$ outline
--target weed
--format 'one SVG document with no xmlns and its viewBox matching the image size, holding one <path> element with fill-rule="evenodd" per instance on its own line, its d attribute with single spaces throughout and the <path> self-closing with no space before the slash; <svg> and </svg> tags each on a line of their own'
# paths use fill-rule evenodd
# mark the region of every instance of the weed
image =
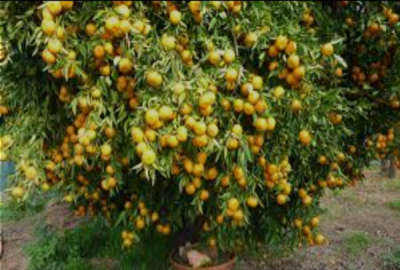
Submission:
<svg viewBox="0 0 400 270">
<path fill-rule="evenodd" d="M 384 265 L 389 269 L 400 269 L 400 246 L 395 247 L 390 253 L 385 255 L 383 259 L 384 259 Z"/>
<path fill-rule="evenodd" d="M 395 179 L 397 180 L 389 180 L 386 182 L 386 186 L 389 190 L 400 191 L 400 179 Z"/>
<path fill-rule="evenodd" d="M 390 208 L 397 211 L 400 211 L 400 200 L 396 200 L 394 201 L 389 202 L 388 201 L 387 206 Z"/>
<path fill-rule="evenodd" d="M 21 219 L 27 216 L 31 216 L 40 212 L 44 209 L 47 203 L 51 198 L 55 196 L 53 193 L 48 193 L 35 195 L 31 198 L 27 200 L 22 203 L 19 203 L 11 199 L 7 200 L 2 204 L 0 206 L 0 222 L 12 221 L 16 221 Z"/>
<path fill-rule="evenodd" d="M 100 266 L 94 264 L 90 265 L 90 261 L 96 261 L 97 258 L 105 258 L 119 266 L 114 269 L 137 269 L 141 270 L 150 269 L 167 269 L 167 264 L 170 244 L 167 239 L 151 234 L 147 235 L 141 239 L 141 242 L 135 244 L 131 250 L 121 250 L 121 243 L 120 241 L 122 228 L 118 227 L 109 227 L 97 220 L 79 226 L 62 232 L 57 232 L 46 226 L 39 227 L 36 234 L 36 241 L 25 248 L 26 253 L 30 259 L 29 269 L 34 270 L 38 269 L 43 270 L 63 269 L 61 270 L 100 269 L 113 269 L 112 267 Z M 154 244 L 150 246 L 143 244 L 150 242 Z"/>
<path fill-rule="evenodd" d="M 59 236 L 57 232 L 46 226 L 40 226 L 36 233 L 36 241 L 25 247 L 25 251 L 30 259 L 29 269 L 32 270 L 63 269 L 67 270 L 71 269 L 81 270 L 88 269 L 80 255 L 79 250 L 75 244 L 76 243 L 65 242 L 63 238 Z"/>
<path fill-rule="evenodd" d="M 362 251 L 368 248 L 370 245 L 374 240 L 371 236 L 364 232 L 352 232 L 347 235 L 345 239 L 345 247 L 347 252 L 352 256 L 356 256 Z"/>
</svg>

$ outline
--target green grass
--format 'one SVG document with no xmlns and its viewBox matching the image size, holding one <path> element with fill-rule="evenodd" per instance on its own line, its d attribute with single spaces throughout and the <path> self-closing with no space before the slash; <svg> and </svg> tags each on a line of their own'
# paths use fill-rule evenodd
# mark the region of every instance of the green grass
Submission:
<svg viewBox="0 0 400 270">
<path fill-rule="evenodd" d="M 395 179 L 397 180 L 388 180 L 386 183 L 386 188 L 390 189 L 388 190 L 400 191 L 400 179 Z"/>
<path fill-rule="evenodd" d="M 386 254 L 383 259 L 384 259 L 384 265 L 389 269 L 400 269 L 400 246 L 395 247 L 390 253 Z"/>
<path fill-rule="evenodd" d="M 136 269 L 140 270 L 153 269 L 167 269 L 167 264 L 170 245 L 166 238 L 161 236 L 147 235 L 142 238 L 140 242 L 135 244 L 131 250 L 121 250 L 121 234 L 122 228 L 109 228 L 99 221 L 93 221 L 63 232 L 57 232 L 48 227 L 39 227 L 36 233 L 36 240 L 32 243 L 25 247 L 25 252 L 30 261 L 29 266 L 29 270 L 51 270 L 55 269 L 66 270 L 75 270 L 108 269 L 111 267 L 104 265 L 90 265 L 89 261 L 98 258 L 109 258 L 115 265 L 115 269 Z"/>
<path fill-rule="evenodd" d="M 397 200 L 393 201 L 389 202 L 388 201 L 387 206 L 393 210 L 398 211 L 400 212 L 400 200 Z"/>
<path fill-rule="evenodd" d="M 42 211 L 45 207 L 47 203 L 51 198 L 55 196 L 53 193 L 48 193 L 45 195 L 43 194 L 35 196 L 27 200 L 22 204 L 10 199 L 5 202 L 5 203 L 0 205 L 0 222 L 17 221 L 27 216 L 32 216 Z"/>
<path fill-rule="evenodd" d="M 353 232 L 351 233 L 350 233 L 345 237 L 344 242 L 345 248 L 348 254 L 352 256 L 356 256 L 360 254 L 360 253 L 368 248 L 375 240 L 365 232 Z"/>
</svg>

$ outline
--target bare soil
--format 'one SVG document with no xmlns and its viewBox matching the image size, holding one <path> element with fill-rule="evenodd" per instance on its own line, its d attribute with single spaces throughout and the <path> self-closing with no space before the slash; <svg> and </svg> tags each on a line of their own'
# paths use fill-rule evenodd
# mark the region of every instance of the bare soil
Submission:
<svg viewBox="0 0 400 270">
<path fill-rule="evenodd" d="M 250 270 L 360 270 L 383 270 L 383 256 L 389 252 L 393 247 L 400 245 L 400 212 L 389 208 L 386 204 L 391 201 L 400 200 L 400 188 L 394 188 L 394 180 L 384 179 L 375 171 L 366 172 L 367 180 L 354 187 L 348 188 L 335 195 L 331 191 L 323 198 L 322 207 L 327 210 L 321 217 L 321 232 L 329 239 L 329 243 L 323 246 L 318 246 L 301 249 L 287 257 L 272 258 L 240 262 L 237 269 Z M 28 268 L 28 259 L 24 256 L 22 247 L 34 239 L 33 233 L 36 227 L 44 222 L 60 229 L 73 227 L 81 221 L 73 217 L 65 204 L 59 203 L 49 203 L 44 211 L 34 216 L 24 218 L 18 221 L 13 221 L 2 224 L 3 234 L 3 254 L 0 260 L 0 270 L 24 270 Z M 352 254 L 349 250 L 355 243 L 351 243 L 351 236 L 362 232 L 368 241 L 366 245 L 359 247 L 357 254 Z M 109 260 L 100 258 L 93 260 L 92 264 L 107 265 L 104 260 Z"/>
</svg>

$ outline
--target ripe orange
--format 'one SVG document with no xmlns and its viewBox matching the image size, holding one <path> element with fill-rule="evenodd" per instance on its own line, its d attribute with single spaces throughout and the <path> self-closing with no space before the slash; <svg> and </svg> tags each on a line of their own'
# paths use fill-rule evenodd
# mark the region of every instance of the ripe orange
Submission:
<svg viewBox="0 0 400 270">
<path fill-rule="evenodd" d="M 268 127 L 268 124 L 266 119 L 261 117 L 259 117 L 255 120 L 254 124 L 255 128 L 259 131 L 266 131 Z"/>
<path fill-rule="evenodd" d="M 85 27 L 85 32 L 88 36 L 92 36 L 96 33 L 97 29 L 96 25 L 93 23 L 88 23 Z"/>
<path fill-rule="evenodd" d="M 119 18 L 114 16 L 114 17 L 107 18 L 105 22 L 105 27 L 107 31 L 113 34 L 117 33 L 119 30 L 120 25 L 120 21 Z"/>
<path fill-rule="evenodd" d="M 244 41 L 245 46 L 249 48 L 250 47 L 252 47 L 257 41 L 258 37 L 256 33 L 252 32 L 251 32 L 247 34 L 246 35 Z"/>
<path fill-rule="evenodd" d="M 273 45 L 269 47 L 268 50 L 268 55 L 273 58 L 278 56 L 279 55 L 279 51 L 277 47 L 274 45 Z"/>
<path fill-rule="evenodd" d="M 329 56 L 333 55 L 334 51 L 334 48 L 332 44 L 331 43 L 327 43 L 321 46 L 321 53 L 325 56 Z"/>
<path fill-rule="evenodd" d="M 144 140 L 144 136 L 143 132 L 140 128 L 134 127 L 131 130 L 131 135 L 133 140 L 137 143 L 142 142 Z"/>
<path fill-rule="evenodd" d="M 200 196 L 200 200 L 204 201 L 208 200 L 209 196 L 209 192 L 207 190 L 203 189 L 202 191 L 201 189 Z"/>
<path fill-rule="evenodd" d="M 312 139 L 311 134 L 306 130 L 304 129 L 300 131 L 299 135 L 299 139 L 301 143 L 302 144 L 306 146 L 310 145 Z"/>
<path fill-rule="evenodd" d="M 177 11 L 179 10 L 174 10 L 170 12 L 169 18 L 170 22 L 175 25 L 179 24 L 179 23 L 181 20 L 182 16 L 181 12 Z"/>
<path fill-rule="evenodd" d="M 229 49 L 225 50 L 223 57 L 224 58 L 224 62 L 228 64 L 232 63 L 235 59 L 235 53 L 232 49 Z"/>
<path fill-rule="evenodd" d="M 211 137 L 216 137 L 218 134 L 219 130 L 217 125 L 213 123 L 209 125 L 208 124 L 207 131 L 207 135 Z"/>
<path fill-rule="evenodd" d="M 57 15 L 62 12 L 62 6 L 61 1 L 49 1 L 47 4 L 46 8 L 48 9 L 51 14 L 56 16 Z"/>
<path fill-rule="evenodd" d="M 260 99 L 260 95 L 259 92 L 255 91 L 250 91 L 248 97 L 247 96 L 248 101 L 252 104 L 256 104 L 259 100 Z"/>
<path fill-rule="evenodd" d="M 50 41 L 49 39 L 48 45 L 47 47 L 50 52 L 54 54 L 58 54 L 61 51 L 62 47 L 62 42 L 61 44 L 60 40 L 56 39 L 51 39 Z"/>
<path fill-rule="evenodd" d="M 159 120 L 159 116 L 158 112 L 154 109 L 149 109 L 151 110 L 147 110 L 145 114 L 145 120 L 148 125 L 152 126 L 156 124 Z"/>
<path fill-rule="evenodd" d="M 323 155 L 319 156 L 319 157 L 318 161 L 320 165 L 326 165 L 328 164 L 328 160 L 326 156 Z"/>
<path fill-rule="evenodd" d="M 252 208 L 253 208 L 257 207 L 258 203 L 258 201 L 256 197 L 251 196 L 249 197 L 248 197 L 247 201 L 247 205 Z"/>
<path fill-rule="evenodd" d="M 186 127 L 182 126 L 180 126 L 177 130 L 177 137 L 178 141 L 183 142 L 185 142 L 186 141 L 188 137 L 188 133 Z"/>
<path fill-rule="evenodd" d="M 167 50 L 171 50 L 175 49 L 176 45 L 176 39 L 172 36 L 171 36 L 164 34 L 161 39 L 161 44 L 163 48 Z"/>
<path fill-rule="evenodd" d="M 105 51 L 103 46 L 101 45 L 96 45 L 93 50 L 94 57 L 97 59 L 103 59 L 105 54 Z"/>
<path fill-rule="evenodd" d="M 211 64 L 216 65 L 220 63 L 221 59 L 220 54 L 216 51 L 211 51 L 208 56 L 208 60 Z"/>
<path fill-rule="evenodd" d="M 266 129 L 269 131 L 273 131 L 274 130 L 276 125 L 276 121 L 274 117 L 271 116 L 266 119 L 267 121 L 267 125 Z"/>
<path fill-rule="evenodd" d="M 122 58 L 118 64 L 119 71 L 124 74 L 131 72 L 133 65 L 131 61 L 127 58 Z"/>
<path fill-rule="evenodd" d="M 192 173 L 194 176 L 198 176 L 199 177 L 203 174 L 204 170 L 204 165 L 200 163 L 196 163 L 193 165 L 193 169 Z"/>
<path fill-rule="evenodd" d="M 55 22 L 49 19 L 44 19 L 42 22 L 42 29 L 45 34 L 49 36 L 53 35 L 55 33 L 56 29 L 57 26 L 56 26 Z"/>
<path fill-rule="evenodd" d="M 235 124 L 232 128 L 232 133 L 238 136 L 242 135 L 243 131 L 243 129 L 241 125 L 237 124 Z"/>
<path fill-rule="evenodd" d="M 72 8 L 74 4 L 74 1 L 60 1 L 61 3 L 62 8 L 65 10 L 73 9 Z"/>
<path fill-rule="evenodd" d="M 281 86 L 277 86 L 277 88 L 276 86 L 272 92 L 272 94 L 276 99 L 280 99 L 285 93 L 285 91 L 283 87 Z"/>
<path fill-rule="evenodd" d="M 222 178 L 221 179 L 221 184 L 224 188 L 225 187 L 229 186 L 230 182 L 230 178 L 227 174 L 227 176 L 225 176 Z"/>
<path fill-rule="evenodd" d="M 319 225 L 319 218 L 317 217 L 313 217 L 310 222 L 311 226 L 314 227 L 318 227 Z"/>
<path fill-rule="evenodd" d="M 206 125 L 204 122 L 196 122 L 194 125 L 193 129 L 196 135 L 201 135 L 205 134 L 207 130 L 207 126 Z"/>
<path fill-rule="evenodd" d="M 201 187 L 202 183 L 202 181 L 200 177 L 195 177 L 192 181 L 193 185 L 197 188 L 196 189 Z"/>
<path fill-rule="evenodd" d="M 185 186 L 185 190 L 186 194 L 191 195 L 193 195 L 195 193 L 196 189 L 196 187 L 192 184 L 190 183 Z"/>
<path fill-rule="evenodd" d="M 288 55 L 295 53 L 297 49 L 297 45 L 296 42 L 292 41 L 289 41 L 286 47 L 285 52 Z"/>
<path fill-rule="evenodd" d="M 174 118 L 174 114 L 172 110 L 169 106 L 163 105 L 159 110 L 159 118 L 163 121 L 172 120 Z"/>
<path fill-rule="evenodd" d="M 51 65 L 55 64 L 56 60 L 56 58 L 49 50 L 45 49 L 42 53 L 42 55 L 41 55 L 44 62 L 50 65 Z"/>
<path fill-rule="evenodd" d="M 235 112 L 239 112 L 243 111 L 244 105 L 244 103 L 242 99 L 235 99 L 233 105 L 233 109 L 234 107 Z"/>
<path fill-rule="evenodd" d="M 111 69 L 110 65 L 103 65 L 105 66 L 101 66 L 100 69 L 100 74 L 104 76 L 109 76 L 111 73 Z"/>
<path fill-rule="evenodd" d="M 243 110 L 246 115 L 251 115 L 255 113 L 255 109 L 253 105 L 251 103 L 245 102 Z"/>
<path fill-rule="evenodd" d="M 145 150 L 143 153 L 142 158 L 141 158 L 143 163 L 146 165 L 151 165 L 155 162 L 156 156 L 156 155 L 153 150 L 148 149 L 150 150 Z"/>
<path fill-rule="evenodd" d="M 303 197 L 302 200 L 303 205 L 307 206 L 311 205 L 312 201 L 312 200 L 311 196 L 307 195 Z"/>
<path fill-rule="evenodd" d="M 229 198 L 227 205 L 229 210 L 233 211 L 237 211 L 239 207 L 239 201 L 235 198 L 231 198 L 230 200 Z"/>
<path fill-rule="evenodd" d="M 335 75 L 338 77 L 342 77 L 343 75 L 343 70 L 341 68 L 337 68 L 335 71 Z"/>
<path fill-rule="evenodd" d="M 112 188 L 116 187 L 117 183 L 117 180 L 113 177 L 111 177 L 107 179 L 107 184 L 109 189 L 114 189 Z"/>
<path fill-rule="evenodd" d="M 238 72 L 234 69 L 230 68 L 230 70 L 229 68 L 225 74 L 225 78 L 227 82 L 235 82 L 237 80 L 238 76 Z"/>
<path fill-rule="evenodd" d="M 107 138 L 111 139 L 112 138 L 115 136 L 116 132 L 115 128 L 111 127 L 106 127 L 104 131 L 105 131 L 105 136 L 106 134 Z"/>
<path fill-rule="evenodd" d="M 239 221 L 243 219 L 244 217 L 243 211 L 239 209 L 239 210 L 236 211 L 233 216 L 234 220 Z"/>
<path fill-rule="evenodd" d="M 37 172 L 35 168 L 32 166 L 30 166 L 26 168 L 25 173 L 26 178 L 30 180 L 34 180 L 37 176 Z"/>
<path fill-rule="evenodd" d="M 293 75 L 297 80 L 301 80 L 305 75 L 306 71 L 305 72 L 305 67 L 303 66 L 299 66 L 294 69 L 292 75 L 293 73 Z M 290 83 L 290 82 L 289 80 L 289 84 L 293 84 L 295 83 Z"/>
<path fill-rule="evenodd" d="M 314 239 L 314 240 L 317 245 L 321 245 L 325 243 L 326 241 L 326 240 L 324 236 L 320 234 L 317 234 Z"/>
<path fill-rule="evenodd" d="M 287 196 L 283 194 L 279 194 L 276 199 L 278 204 L 280 205 L 284 205 L 287 201 Z"/>
<path fill-rule="evenodd" d="M 300 60 L 299 56 L 295 54 L 291 54 L 288 59 L 287 62 L 288 67 L 292 69 L 293 69 L 297 68 L 300 64 Z"/>
<path fill-rule="evenodd" d="M 285 36 L 280 35 L 276 38 L 275 43 L 276 48 L 280 50 L 280 51 L 285 50 L 286 47 L 288 43 L 288 38 Z"/>
<path fill-rule="evenodd" d="M 294 223 L 294 227 L 295 226 L 299 229 L 301 229 L 303 224 L 302 220 L 299 218 L 295 218 L 293 222 Z"/>
<path fill-rule="evenodd" d="M 254 89 L 256 90 L 260 90 L 263 86 L 263 80 L 261 76 L 255 75 L 257 76 L 255 76 L 251 79 L 251 83 Z"/>
<path fill-rule="evenodd" d="M 111 154 L 112 150 L 111 146 L 108 144 L 103 144 L 101 147 L 101 154 L 105 156 L 109 156 Z"/>
<path fill-rule="evenodd" d="M 174 148 L 178 146 L 179 142 L 176 136 L 172 135 L 170 135 L 169 137 L 168 135 L 167 143 L 169 147 Z"/>
<path fill-rule="evenodd" d="M 155 71 L 151 71 L 147 73 L 146 77 L 146 81 L 150 86 L 155 87 L 160 87 L 163 81 L 162 75 Z"/>
<path fill-rule="evenodd" d="M 302 108 L 302 104 L 300 100 L 296 99 L 294 99 L 293 101 L 292 99 L 291 108 L 293 112 L 299 112 Z"/>
</svg>

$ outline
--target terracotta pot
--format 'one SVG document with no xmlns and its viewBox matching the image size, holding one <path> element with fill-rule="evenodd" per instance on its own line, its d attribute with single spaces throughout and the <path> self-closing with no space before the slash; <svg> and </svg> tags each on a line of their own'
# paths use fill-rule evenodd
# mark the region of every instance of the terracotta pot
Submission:
<svg viewBox="0 0 400 270">
<path fill-rule="evenodd" d="M 177 262 L 173 259 L 173 255 L 175 255 L 175 253 L 172 253 L 170 257 L 170 262 L 174 270 L 230 270 L 234 269 L 235 264 L 236 260 L 236 256 L 234 255 L 232 255 L 231 259 L 228 261 L 224 263 L 219 265 L 206 267 L 194 268 L 189 266 L 183 265 Z"/>
</svg>

